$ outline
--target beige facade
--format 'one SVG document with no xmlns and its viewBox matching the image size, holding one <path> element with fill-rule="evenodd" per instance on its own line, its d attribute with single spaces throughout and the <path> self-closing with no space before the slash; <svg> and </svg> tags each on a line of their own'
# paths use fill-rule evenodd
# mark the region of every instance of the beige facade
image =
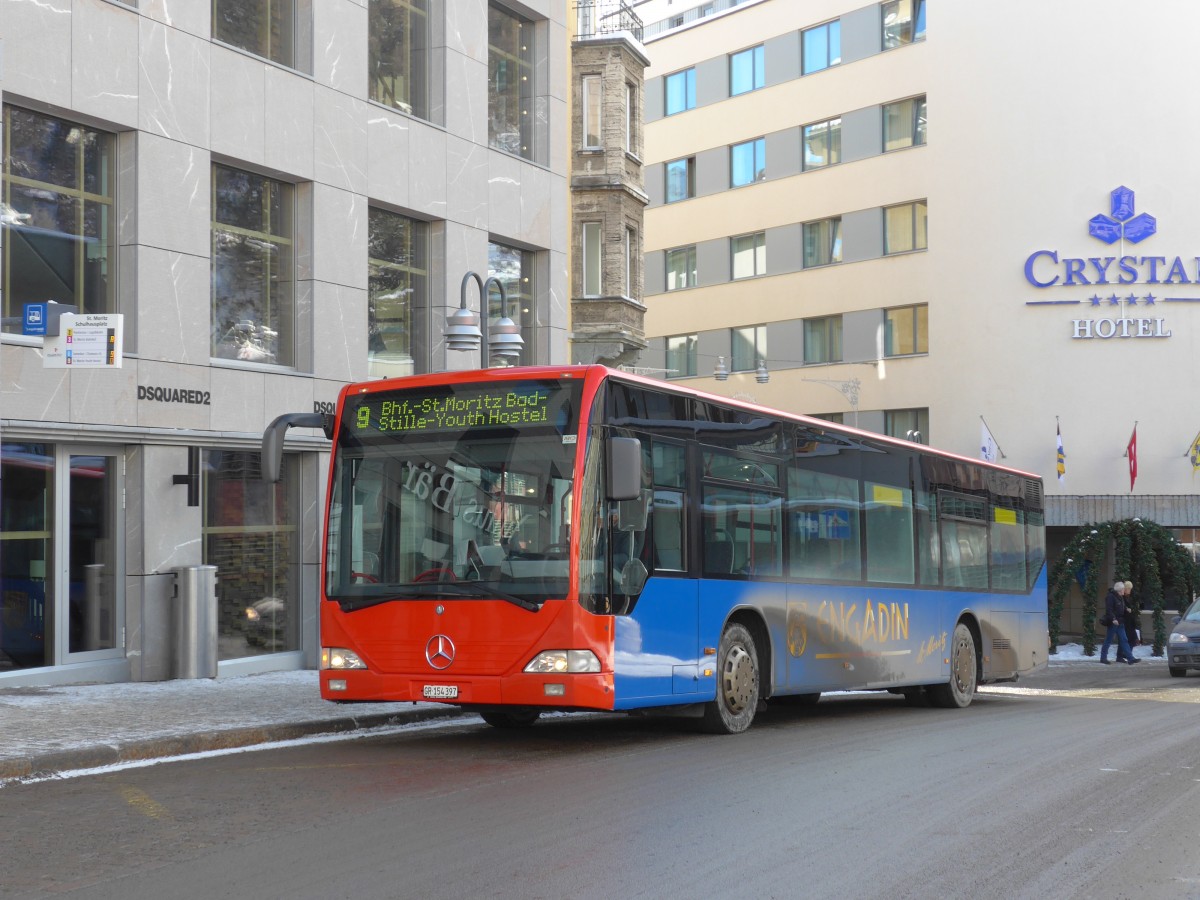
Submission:
<svg viewBox="0 0 1200 900">
<path fill-rule="evenodd" d="M 1044 476 L 1052 545 L 1083 522 L 1139 516 L 1182 530 L 1200 525 L 1199 489 L 1188 452 L 1200 428 L 1200 413 L 1188 399 L 1200 336 L 1200 185 L 1186 174 L 1200 128 L 1185 112 L 1197 64 L 1189 43 L 1200 9 L 1125 15 L 1116 2 L 1012 3 L 1004 11 L 1018 31 L 1002 36 L 992 8 L 970 3 L 759 0 L 668 4 L 639 4 L 647 35 L 646 236 L 647 365 L 671 369 L 685 384 L 803 413 L 841 415 L 845 423 L 919 439 L 979 459 L 985 420 L 1006 464 Z M 734 149 L 762 137 L 765 154 L 740 187 Z M 821 258 L 826 238 L 819 224 L 838 219 L 839 259 Z M 762 46 L 761 72 L 745 93 L 745 51 Z M 821 126 L 837 122 L 841 155 L 829 160 Z M 822 61 L 819 35 L 835 22 L 840 45 Z M 1136 424 L 1137 479 L 1131 490 L 1127 449 Z M 738 238 L 761 233 L 763 250 L 748 258 Z M 1056 428 L 1061 428 L 1066 474 L 1056 478 Z M 737 344 L 739 330 L 755 327 L 760 346 Z M 724 382 L 712 377 L 719 360 L 734 370 Z M 761 358 L 770 381 L 755 376 Z"/>
</svg>

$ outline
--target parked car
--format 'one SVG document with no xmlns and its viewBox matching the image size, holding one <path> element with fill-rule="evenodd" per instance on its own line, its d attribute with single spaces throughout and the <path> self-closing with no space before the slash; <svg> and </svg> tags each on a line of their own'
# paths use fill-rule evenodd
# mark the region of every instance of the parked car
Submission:
<svg viewBox="0 0 1200 900">
<path fill-rule="evenodd" d="M 1189 669 L 1200 669 L 1200 600 L 1195 600 L 1181 616 L 1176 618 L 1167 643 L 1168 664 L 1170 675 L 1177 677 L 1184 677 Z"/>
</svg>

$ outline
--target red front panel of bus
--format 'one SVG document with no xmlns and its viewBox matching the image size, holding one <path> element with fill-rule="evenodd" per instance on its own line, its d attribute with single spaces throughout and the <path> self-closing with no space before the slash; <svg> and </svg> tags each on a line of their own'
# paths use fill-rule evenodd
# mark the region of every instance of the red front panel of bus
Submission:
<svg viewBox="0 0 1200 900">
<path fill-rule="evenodd" d="M 328 600 L 322 607 L 322 646 L 351 648 L 369 668 L 321 671 L 322 697 L 337 701 L 443 701 L 461 705 L 525 705 L 558 708 L 612 710 L 614 697 L 610 618 L 590 615 L 569 601 L 547 601 L 538 612 L 530 612 L 501 600 L 453 599 L 397 601 L 347 613 Z M 522 670 L 541 650 L 590 648 L 600 659 L 602 672 L 595 674 L 528 674 Z M 453 697 L 427 697 L 426 687 L 455 689 Z M 546 684 L 562 685 L 562 695 L 547 695 Z M 329 680 L 345 681 L 345 690 L 330 690 Z"/>
</svg>

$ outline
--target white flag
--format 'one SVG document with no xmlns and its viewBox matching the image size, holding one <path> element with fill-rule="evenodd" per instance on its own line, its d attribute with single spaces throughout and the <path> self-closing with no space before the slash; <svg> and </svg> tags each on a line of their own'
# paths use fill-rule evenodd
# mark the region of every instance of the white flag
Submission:
<svg viewBox="0 0 1200 900">
<path fill-rule="evenodd" d="M 995 462 L 999 456 L 998 447 L 986 423 L 981 421 L 981 432 L 980 447 L 981 459 L 990 462 Z"/>
</svg>

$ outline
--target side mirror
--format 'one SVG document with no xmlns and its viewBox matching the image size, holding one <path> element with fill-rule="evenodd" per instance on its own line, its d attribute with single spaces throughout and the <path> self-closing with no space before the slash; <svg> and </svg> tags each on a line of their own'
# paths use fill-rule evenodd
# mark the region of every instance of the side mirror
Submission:
<svg viewBox="0 0 1200 900">
<path fill-rule="evenodd" d="M 277 483 L 281 476 L 284 437 L 289 427 L 322 428 L 327 438 L 332 439 L 334 424 L 334 416 L 320 413 L 293 413 L 279 416 L 268 425 L 263 434 L 261 452 L 261 469 L 263 482 Z"/>
<path fill-rule="evenodd" d="M 617 437 L 609 437 L 607 451 L 608 500 L 625 501 L 640 498 L 642 485 L 641 471 L 642 465 L 642 454 L 640 440 L 635 438 Z"/>
</svg>

